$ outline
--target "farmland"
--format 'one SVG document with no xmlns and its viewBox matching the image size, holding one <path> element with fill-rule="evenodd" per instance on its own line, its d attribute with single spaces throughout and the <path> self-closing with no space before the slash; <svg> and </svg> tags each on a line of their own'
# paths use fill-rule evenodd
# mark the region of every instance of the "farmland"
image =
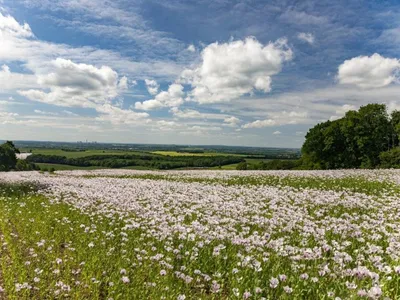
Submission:
<svg viewBox="0 0 400 300">
<path fill-rule="evenodd" d="M 300 171 L 184 171 L 76 170 L 53 173 L 23 172 L 2 173 L 0 179 L 0 299 L 46 299 L 50 298 L 95 299 L 357 299 L 399 298 L 400 270 L 400 172 L 392 170 Z"/>
</svg>

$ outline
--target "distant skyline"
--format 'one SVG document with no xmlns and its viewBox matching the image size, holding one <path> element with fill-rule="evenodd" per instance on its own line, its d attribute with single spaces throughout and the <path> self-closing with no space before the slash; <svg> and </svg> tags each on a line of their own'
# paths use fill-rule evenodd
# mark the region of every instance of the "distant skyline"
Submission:
<svg viewBox="0 0 400 300">
<path fill-rule="evenodd" d="M 221 145 L 300 148 L 309 128 L 322 121 L 340 118 L 348 111 L 369 103 L 386 103 L 389 111 L 400 108 L 400 3 L 395 1 L 252 1 L 200 0 L 196 1 L 166 0 L 0 0 L 0 139 L 74 142 L 87 139 L 110 143 Z"/>
</svg>

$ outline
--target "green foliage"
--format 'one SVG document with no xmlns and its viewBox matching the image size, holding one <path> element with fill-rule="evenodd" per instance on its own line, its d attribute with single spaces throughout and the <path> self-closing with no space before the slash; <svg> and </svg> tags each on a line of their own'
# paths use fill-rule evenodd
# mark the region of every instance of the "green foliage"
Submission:
<svg viewBox="0 0 400 300">
<path fill-rule="evenodd" d="M 385 152 L 382 152 L 380 155 L 380 167 L 383 168 L 400 168 L 400 148 L 398 147 Z"/>
<path fill-rule="evenodd" d="M 166 169 L 189 168 L 206 168 L 222 166 L 241 162 L 243 158 L 235 156 L 170 156 L 151 154 L 140 153 L 133 155 L 97 155 L 73 158 L 69 158 L 65 156 L 34 154 L 26 159 L 31 162 L 56 164 L 77 166 L 82 167 L 92 167 L 94 166 L 108 168 L 119 168 L 135 166 L 139 166 L 154 169 Z"/>
<path fill-rule="evenodd" d="M 28 171 L 41 169 L 33 163 L 29 162 L 28 161 L 19 159 L 16 164 L 15 169 L 17 171 Z"/>
<path fill-rule="evenodd" d="M 272 161 L 268 161 L 264 162 L 264 160 L 254 167 L 254 169 L 259 170 L 290 170 L 297 169 L 301 166 L 301 161 L 299 160 L 270 160 Z"/>
<path fill-rule="evenodd" d="M 302 155 L 303 167 L 310 169 L 328 169 L 351 168 L 374 168 L 380 165 L 380 154 L 394 147 L 398 146 L 399 142 L 398 135 L 396 132 L 400 132 L 400 112 L 393 112 L 391 117 L 388 116 L 386 106 L 382 104 L 369 104 L 360 108 L 359 111 L 350 111 L 346 113 L 345 117 L 335 121 L 329 121 L 318 124 L 308 131 L 306 136 L 306 140 L 302 148 Z"/>
<path fill-rule="evenodd" d="M 247 162 L 245 161 L 240 162 L 237 166 L 236 169 L 237 170 L 247 170 L 248 168 Z"/>
<path fill-rule="evenodd" d="M 8 171 L 16 168 L 17 161 L 16 153 L 19 153 L 19 151 L 11 141 L 7 141 L 7 142 L 1 145 L 0 146 L 0 171 Z"/>
</svg>

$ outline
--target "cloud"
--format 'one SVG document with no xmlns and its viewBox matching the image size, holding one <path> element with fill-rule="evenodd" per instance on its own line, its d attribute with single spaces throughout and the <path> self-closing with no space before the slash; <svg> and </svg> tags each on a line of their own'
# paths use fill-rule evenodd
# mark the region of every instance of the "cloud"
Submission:
<svg viewBox="0 0 400 300">
<path fill-rule="evenodd" d="M 271 90 L 271 76 L 277 74 L 281 71 L 284 62 L 292 59 L 292 50 L 288 47 L 286 39 L 280 39 L 273 43 L 270 43 L 264 46 L 253 37 L 248 37 L 244 41 L 240 40 L 222 44 L 216 43 L 211 44 L 202 51 L 202 62 L 197 68 L 184 70 L 181 75 L 180 81 L 186 83 L 190 83 L 193 88 L 189 95 L 190 100 L 198 102 L 202 104 L 206 103 L 227 102 L 231 100 L 236 99 L 246 94 L 252 93 L 256 90 L 266 93 Z"/>
<path fill-rule="evenodd" d="M 400 46 L 400 27 L 396 28 L 394 28 L 383 30 L 381 34 L 376 41 L 376 43 L 380 45 L 382 44 L 392 46 L 396 48 L 398 50 Z"/>
<path fill-rule="evenodd" d="M 37 114 L 44 115 L 53 116 L 57 116 L 60 114 L 53 112 L 48 112 L 35 109 L 34 112 Z"/>
<path fill-rule="evenodd" d="M 95 107 L 103 104 L 116 97 L 121 89 L 125 87 L 126 81 L 126 77 L 118 81 L 118 74 L 109 67 L 105 66 L 98 68 L 92 65 L 84 64 L 77 64 L 69 60 L 58 58 L 51 63 L 52 72 L 45 75 L 38 75 L 38 82 L 43 89 L 50 90 L 48 93 L 43 90 L 36 90 L 32 89 L 19 91 L 19 94 L 24 96 L 31 100 L 61 106 L 70 107 L 74 106 L 83 107 Z"/>
<path fill-rule="evenodd" d="M 318 25 L 325 24 L 329 21 L 328 20 L 325 16 L 318 16 L 306 13 L 306 12 L 301 11 L 301 12 L 293 10 L 286 10 L 280 17 L 280 19 L 288 23 L 291 23 L 299 25 Z"/>
<path fill-rule="evenodd" d="M 78 117 L 79 115 L 67 110 L 63 110 L 62 112 L 67 115 L 73 117 Z"/>
<path fill-rule="evenodd" d="M 118 88 L 122 90 L 127 89 L 128 89 L 128 78 L 125 76 L 124 76 L 119 80 L 118 84 Z"/>
<path fill-rule="evenodd" d="M 190 52 L 196 52 L 196 49 L 194 45 L 192 44 L 188 46 L 187 50 Z"/>
<path fill-rule="evenodd" d="M 146 87 L 150 95 L 156 95 L 158 92 L 159 88 L 159 84 L 154 80 L 145 79 L 145 81 Z"/>
<path fill-rule="evenodd" d="M 72 0 L 30 0 L 25 2 L 24 5 L 40 7 L 45 10 L 50 10 L 58 13 L 47 14 L 46 17 L 54 22 L 58 25 L 70 30 L 79 31 L 102 38 L 112 39 L 117 42 L 127 43 L 132 42 L 137 50 L 137 54 L 143 54 L 147 56 L 174 54 L 185 49 L 185 44 L 178 39 L 172 38 L 170 34 L 166 32 L 153 30 L 149 25 L 149 22 L 140 15 L 140 6 L 137 2 L 132 5 L 124 5 L 119 1 L 112 1 L 86 0 L 82 1 Z M 66 12 L 69 18 L 60 19 Z"/>
<path fill-rule="evenodd" d="M 273 135 L 280 135 L 282 133 L 280 131 L 277 131 L 273 132 Z"/>
<path fill-rule="evenodd" d="M 29 38 L 34 36 L 29 25 L 26 23 L 22 24 L 22 25 L 17 22 L 12 16 L 8 15 L 9 16 L 3 15 L 0 11 L 0 37 L 11 36 L 16 37 L 20 37 Z"/>
<path fill-rule="evenodd" d="M 228 124 L 229 126 L 234 127 L 238 125 L 241 121 L 239 118 L 232 116 L 231 117 L 227 117 L 224 119 L 224 123 Z"/>
<path fill-rule="evenodd" d="M 225 114 L 211 113 L 202 113 L 198 111 L 193 109 L 189 109 L 181 110 L 176 107 L 174 107 L 169 111 L 176 117 L 184 119 L 204 119 L 219 120 L 223 120 L 229 118 L 229 116 Z"/>
<path fill-rule="evenodd" d="M 261 128 L 275 126 L 277 125 L 277 122 L 275 120 L 269 119 L 265 119 L 267 120 L 257 120 L 253 122 L 249 123 L 246 124 L 241 127 L 248 129 L 249 128 Z"/>
<path fill-rule="evenodd" d="M 10 68 L 6 65 L 2 65 L 0 69 L 0 91 L 20 89 L 30 88 L 34 88 L 38 86 L 37 79 L 35 75 L 11 72 Z"/>
<path fill-rule="evenodd" d="M 357 110 L 356 106 L 354 105 L 344 104 L 346 105 L 340 106 L 340 107 L 336 109 L 336 114 L 330 117 L 330 120 L 333 121 L 342 118 L 348 111 Z"/>
<path fill-rule="evenodd" d="M 13 123 L 17 121 L 15 117 L 19 116 L 18 115 L 17 113 L 1 112 L 0 110 L 0 124 L 4 124 Z"/>
<path fill-rule="evenodd" d="M 165 107 L 178 107 L 184 102 L 183 98 L 185 94 L 183 90 L 185 88 L 180 84 L 175 83 L 169 86 L 168 91 L 163 91 L 156 95 L 154 99 L 149 100 L 142 102 L 135 102 L 135 108 L 141 110 L 150 110 L 157 109 Z"/>
<path fill-rule="evenodd" d="M 339 66 L 338 71 L 337 78 L 340 84 L 353 85 L 364 89 L 379 88 L 387 86 L 392 83 L 397 81 L 399 79 L 400 65 L 400 60 L 393 58 L 386 58 L 376 53 L 371 56 L 360 56 L 344 61 L 344 63 Z"/>
<path fill-rule="evenodd" d="M 48 62 L 60 58 L 68 59 L 78 63 L 85 62 L 83 63 L 99 66 L 106 65 L 132 78 L 139 79 L 149 77 L 153 77 L 167 79 L 175 79 L 182 71 L 183 67 L 179 62 L 175 62 L 171 60 L 149 59 L 139 61 L 135 61 L 122 55 L 116 51 L 100 49 L 88 46 L 80 47 L 72 47 L 68 45 L 48 42 L 37 39 L 28 24 L 20 24 L 10 15 L 5 16 L 0 11 L 0 38 L 1 42 L 0 53 L 0 61 L 5 63 L 10 62 L 19 62 L 26 68 L 36 74 L 44 74 L 49 71 L 49 66 Z"/>
<path fill-rule="evenodd" d="M 143 124 L 143 119 L 149 118 L 149 114 L 143 112 L 139 113 L 131 110 L 126 110 L 109 104 L 105 104 L 102 106 L 98 106 L 96 109 L 100 115 L 95 120 L 110 122 L 115 125 L 126 124 L 130 125 L 131 124 Z"/>
<path fill-rule="evenodd" d="M 242 126 L 242 128 L 260 128 L 278 126 L 282 125 L 305 124 L 309 123 L 308 113 L 304 111 L 303 112 L 291 111 L 290 112 L 286 111 L 272 113 L 270 118 L 263 120 L 257 120 L 253 122 L 247 123 Z"/>
<path fill-rule="evenodd" d="M 312 33 L 308 33 L 303 32 L 299 33 L 298 33 L 297 37 L 299 37 L 297 38 L 312 45 L 313 43 L 314 45 L 315 39 L 315 38 L 313 34 Z"/>
</svg>

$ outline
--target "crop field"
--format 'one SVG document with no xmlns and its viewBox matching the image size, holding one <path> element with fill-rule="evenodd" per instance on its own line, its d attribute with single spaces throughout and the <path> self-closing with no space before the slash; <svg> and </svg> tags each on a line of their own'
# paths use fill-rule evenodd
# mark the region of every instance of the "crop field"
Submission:
<svg viewBox="0 0 400 300">
<path fill-rule="evenodd" d="M 59 171 L 54 174 L 33 172 L 18 172 L 0 173 L 0 299 L 296 299 L 400 299 L 400 171 L 391 170 L 303 171 L 143 171 L 121 170 L 87 170 Z"/>
<path fill-rule="evenodd" d="M 151 153 L 160 155 L 171 156 L 217 156 L 233 156 L 244 157 L 247 155 L 240 154 L 236 154 L 221 152 L 202 152 L 198 153 L 192 152 L 188 152 L 168 151 L 152 151 Z"/>
</svg>

